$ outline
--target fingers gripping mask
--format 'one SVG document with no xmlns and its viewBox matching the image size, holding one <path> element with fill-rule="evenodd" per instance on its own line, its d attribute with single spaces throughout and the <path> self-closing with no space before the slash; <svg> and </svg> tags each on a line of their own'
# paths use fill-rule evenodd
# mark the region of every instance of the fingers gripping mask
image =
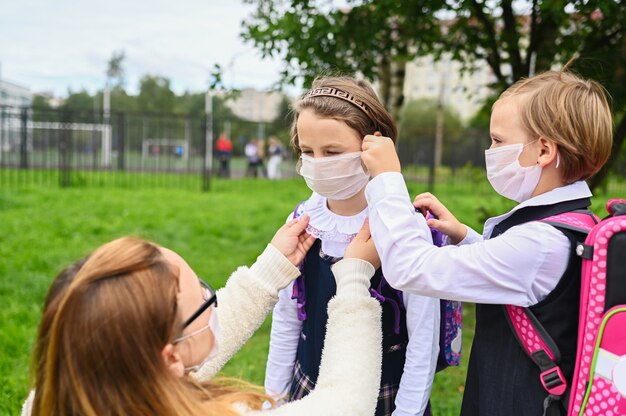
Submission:
<svg viewBox="0 0 626 416">
<path fill-rule="evenodd" d="M 496 192 L 505 197 L 519 203 L 529 199 L 536 188 L 540 180 L 542 169 L 539 165 L 535 165 L 527 167 L 522 167 L 519 162 L 519 157 L 523 151 L 526 145 L 520 143 L 492 149 L 485 150 L 485 155 L 487 175 L 489 181 Z"/>
<path fill-rule="evenodd" d="M 369 176 L 365 171 L 362 165 L 361 158 L 361 152 L 353 152 L 335 156 L 316 158 L 302 154 L 296 170 L 305 180 L 309 188 L 320 195 L 332 200 L 344 200 L 350 198 L 358 193 L 368 182 Z"/>
</svg>

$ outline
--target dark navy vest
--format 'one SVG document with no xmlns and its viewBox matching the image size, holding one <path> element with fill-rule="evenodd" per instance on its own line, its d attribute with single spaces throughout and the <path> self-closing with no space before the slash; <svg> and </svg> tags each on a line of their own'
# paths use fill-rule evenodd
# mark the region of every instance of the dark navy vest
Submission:
<svg viewBox="0 0 626 416">
<path fill-rule="evenodd" d="M 303 265 L 306 299 L 305 309 L 306 314 L 297 350 L 296 360 L 302 371 L 313 383 L 317 381 L 326 331 L 328 302 L 336 293 L 336 285 L 334 277 L 330 269 L 333 263 L 333 259 L 320 254 L 321 242 L 319 238 L 307 253 Z M 399 384 L 403 371 L 408 340 L 405 308 L 401 306 L 399 315 L 400 321 L 396 322 L 397 315 L 390 302 L 382 302 L 382 311 L 383 348 L 381 389 L 386 386 Z M 371 288 L 380 288 L 381 295 L 402 302 L 401 292 L 396 291 L 386 284 L 380 285 L 382 276 L 380 268 L 371 279 Z M 395 333 L 395 328 L 399 328 L 399 332 Z"/>
<path fill-rule="evenodd" d="M 520 347 L 506 319 L 503 305 L 476 304 L 476 329 L 471 351 L 468 372 L 461 413 L 462 416 L 540 416 L 543 411 L 543 402 L 547 395 L 539 380 L 540 371 Z M 577 241 L 584 241 L 584 235 L 571 231 L 559 229 L 570 239 L 572 248 L 567 267 L 557 286 L 545 299 L 529 308 L 535 315 L 556 343 L 561 353 L 560 367 L 570 386 L 576 357 L 579 309 L 581 261 L 574 253 Z M 587 209 L 591 201 L 587 198 L 544 206 L 522 208 L 494 227 L 490 238 L 494 238 L 516 225 L 579 209 Z"/>
</svg>

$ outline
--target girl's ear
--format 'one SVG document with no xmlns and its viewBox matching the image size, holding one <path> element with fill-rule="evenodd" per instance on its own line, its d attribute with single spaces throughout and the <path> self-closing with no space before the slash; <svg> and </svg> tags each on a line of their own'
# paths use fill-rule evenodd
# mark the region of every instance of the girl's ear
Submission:
<svg viewBox="0 0 626 416">
<path fill-rule="evenodd" d="M 182 378 L 184 375 L 184 364 L 180 356 L 176 351 L 172 343 L 166 345 L 163 349 L 161 353 L 163 359 L 168 369 L 173 376 L 177 378 Z"/>
<path fill-rule="evenodd" d="M 553 141 L 542 136 L 538 140 L 538 144 L 539 152 L 537 160 L 537 164 L 542 168 L 548 165 L 554 161 L 556 163 L 558 148 L 557 144 Z"/>
</svg>

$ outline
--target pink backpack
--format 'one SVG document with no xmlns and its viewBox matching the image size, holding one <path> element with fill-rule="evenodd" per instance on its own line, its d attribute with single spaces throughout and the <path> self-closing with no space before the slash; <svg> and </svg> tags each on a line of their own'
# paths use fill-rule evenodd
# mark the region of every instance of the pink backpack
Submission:
<svg viewBox="0 0 626 416">
<path fill-rule="evenodd" d="M 575 253 L 582 258 L 581 293 L 577 352 L 572 384 L 568 385 L 558 364 L 560 357 L 556 344 L 528 308 L 509 305 L 505 306 L 510 325 L 522 348 L 541 370 L 540 381 L 549 395 L 544 403 L 544 415 L 552 414 L 590 416 L 611 416 L 626 415 L 626 200 L 613 199 L 607 202 L 608 217 L 601 220 L 591 213 L 571 212 L 557 215 L 541 220 L 557 227 L 585 233 L 587 236 L 584 243 L 577 244 Z M 554 413 L 552 403 L 559 400 L 567 410 Z"/>
</svg>

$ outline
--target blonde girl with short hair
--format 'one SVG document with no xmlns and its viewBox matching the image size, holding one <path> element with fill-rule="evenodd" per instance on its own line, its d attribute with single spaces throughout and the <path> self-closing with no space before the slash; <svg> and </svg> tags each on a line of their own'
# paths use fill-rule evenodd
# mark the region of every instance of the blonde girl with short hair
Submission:
<svg viewBox="0 0 626 416">
<path fill-rule="evenodd" d="M 613 125 L 607 94 L 596 81 L 584 79 L 566 71 L 552 71 L 519 81 L 506 90 L 493 105 L 490 123 L 491 147 L 485 152 L 487 176 L 496 192 L 519 203 L 511 211 L 487 220 L 481 236 L 461 223 L 430 193 L 418 195 L 412 204 L 400 171 L 400 165 L 391 138 L 368 136 L 363 143 L 363 160 L 374 177 L 365 191 L 370 208 L 371 232 L 391 285 L 408 292 L 476 303 L 476 326 L 462 408 L 462 415 L 493 415 L 534 416 L 553 411 L 559 414 L 567 404 L 556 397 L 548 397 L 540 382 L 538 367 L 526 356 L 508 325 L 503 305 L 515 305 L 529 308 L 555 341 L 561 353 L 560 367 L 570 385 L 576 357 L 581 263 L 573 251 L 582 235 L 557 228 L 538 220 L 562 213 L 589 208 L 591 193 L 585 180 L 598 171 L 608 159 L 611 150 Z M 429 225 L 447 234 L 450 245 L 438 249 L 428 243 Z M 415 208 L 435 214 L 439 219 L 426 220 L 411 215 Z"/>
</svg>

